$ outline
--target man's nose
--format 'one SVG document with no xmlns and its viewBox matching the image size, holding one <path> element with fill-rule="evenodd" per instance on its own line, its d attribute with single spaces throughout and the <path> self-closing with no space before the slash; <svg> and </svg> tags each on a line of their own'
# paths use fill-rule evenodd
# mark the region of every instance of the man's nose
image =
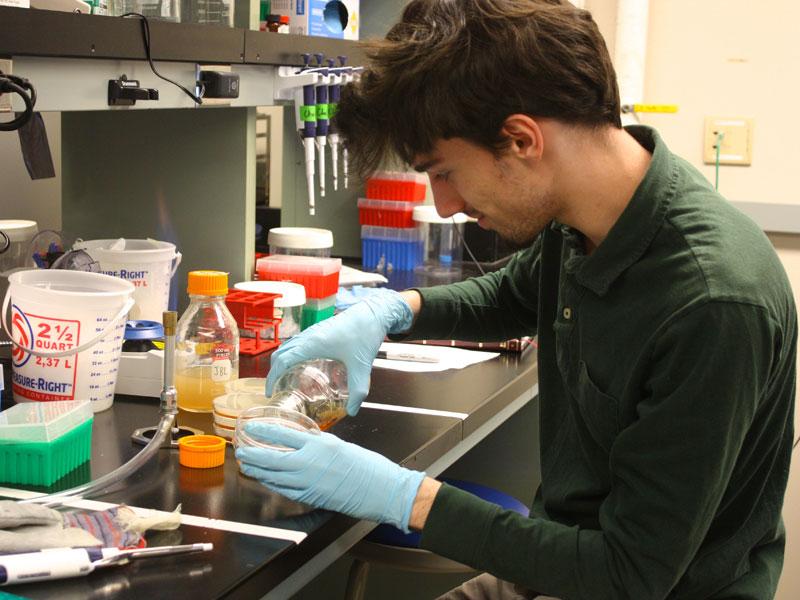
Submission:
<svg viewBox="0 0 800 600">
<path fill-rule="evenodd" d="M 434 198 L 434 202 L 437 212 L 441 217 L 446 218 L 463 211 L 465 207 L 465 202 L 461 196 L 454 187 L 445 182 L 432 183 L 432 189 Z"/>
</svg>

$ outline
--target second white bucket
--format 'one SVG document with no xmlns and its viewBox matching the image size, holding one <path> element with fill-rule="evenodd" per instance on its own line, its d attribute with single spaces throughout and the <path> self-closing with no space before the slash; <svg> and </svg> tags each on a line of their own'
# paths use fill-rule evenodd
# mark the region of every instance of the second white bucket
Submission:
<svg viewBox="0 0 800 600">
<path fill-rule="evenodd" d="M 80 241 L 75 244 L 75 249 L 84 249 L 99 265 L 102 273 L 128 281 L 135 287 L 134 298 L 135 304 L 129 319 L 161 322 L 164 311 L 168 310 L 170 285 L 171 280 L 181 261 L 181 254 L 172 243 L 148 239 L 127 239 L 121 238 Z"/>
<path fill-rule="evenodd" d="M 15 401 L 90 400 L 95 413 L 112 406 L 127 313 L 133 305 L 134 285 L 118 278 L 95 273 L 64 270 L 27 270 L 13 273 L 9 278 L 9 289 L 2 305 L 2 326 L 15 343 L 12 352 L 12 378 Z M 9 305 L 11 309 L 11 327 L 8 323 Z"/>
</svg>

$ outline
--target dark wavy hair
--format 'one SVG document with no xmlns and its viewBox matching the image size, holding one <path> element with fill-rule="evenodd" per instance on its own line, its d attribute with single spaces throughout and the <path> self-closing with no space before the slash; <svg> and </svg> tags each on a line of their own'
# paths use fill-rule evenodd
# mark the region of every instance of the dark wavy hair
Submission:
<svg viewBox="0 0 800 600">
<path fill-rule="evenodd" d="M 560 120 L 573 125 L 620 127 L 620 102 L 616 76 L 604 41 L 589 11 L 578 9 L 566 0 L 412 0 L 404 10 L 401 21 L 392 27 L 385 39 L 364 42 L 369 62 L 359 82 L 344 89 L 335 119 L 353 158 L 354 167 L 365 176 L 393 158 L 410 163 L 416 155 L 430 152 L 436 140 L 461 137 L 497 153 L 508 144 L 500 129 L 508 116 L 517 113 Z"/>
</svg>

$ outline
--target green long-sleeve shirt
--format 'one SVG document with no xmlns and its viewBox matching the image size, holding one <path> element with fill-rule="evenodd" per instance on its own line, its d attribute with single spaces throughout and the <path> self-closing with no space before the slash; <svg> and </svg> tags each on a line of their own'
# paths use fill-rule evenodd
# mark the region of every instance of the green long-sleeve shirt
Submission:
<svg viewBox="0 0 800 600">
<path fill-rule="evenodd" d="M 626 209 L 599 248 L 585 256 L 581 235 L 556 223 L 546 229 L 531 248 L 518 254 L 503 271 L 457 284 L 420 290 L 424 303 L 411 335 L 428 338 L 501 339 L 536 333 L 539 339 L 540 436 L 542 480 L 529 519 L 499 508 L 445 484 L 438 493 L 423 532 L 422 546 L 542 593 L 566 599 L 736 598 L 767 599 L 774 595 L 783 560 L 784 534 L 780 516 L 792 448 L 797 328 L 790 284 L 765 234 L 718 195 L 694 168 L 670 152 L 654 131 L 642 126 L 628 130 L 653 156 L 649 170 Z"/>
</svg>

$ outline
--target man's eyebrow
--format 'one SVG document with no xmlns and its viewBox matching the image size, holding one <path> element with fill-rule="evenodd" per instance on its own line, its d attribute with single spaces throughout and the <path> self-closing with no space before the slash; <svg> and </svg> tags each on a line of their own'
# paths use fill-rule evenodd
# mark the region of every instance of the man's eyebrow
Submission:
<svg viewBox="0 0 800 600">
<path fill-rule="evenodd" d="M 414 170 L 421 173 L 428 171 L 432 167 L 441 162 L 443 160 L 440 158 L 435 158 L 419 164 L 413 166 Z"/>
</svg>

